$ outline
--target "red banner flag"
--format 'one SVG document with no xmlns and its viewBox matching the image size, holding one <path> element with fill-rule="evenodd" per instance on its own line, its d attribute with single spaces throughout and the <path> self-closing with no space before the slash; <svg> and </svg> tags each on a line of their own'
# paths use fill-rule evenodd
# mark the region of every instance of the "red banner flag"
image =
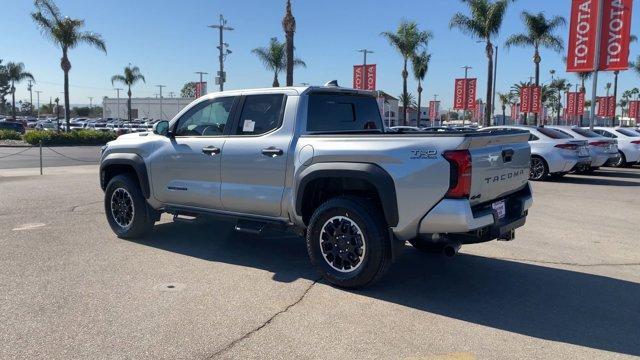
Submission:
<svg viewBox="0 0 640 360">
<path fill-rule="evenodd" d="M 525 86 L 520 89 L 520 100 L 521 108 L 520 110 L 525 113 L 527 113 L 531 112 L 531 107 L 532 101 L 531 87 L 529 86 Z"/>
<path fill-rule="evenodd" d="M 628 115 L 627 115 L 629 118 L 638 119 L 638 115 L 640 108 L 640 101 L 632 100 L 633 101 L 629 101 L 628 110 Z"/>
<path fill-rule="evenodd" d="M 477 107 L 476 97 L 477 87 L 477 79 L 475 78 L 469 78 L 471 79 L 467 79 L 467 85 L 468 93 L 467 97 L 468 105 L 468 109 L 476 109 Z"/>
<path fill-rule="evenodd" d="M 607 99 L 607 114 L 606 116 L 611 118 L 615 117 L 616 103 L 616 98 L 613 96 L 609 96 Z"/>
<path fill-rule="evenodd" d="M 438 116 L 439 112 L 439 109 L 440 101 L 436 101 L 432 100 L 429 104 L 429 119 L 432 121 L 436 120 Z"/>
<path fill-rule="evenodd" d="M 601 35 L 601 46 L 599 66 L 599 70 L 607 71 L 626 70 L 629 66 L 628 60 L 629 54 L 630 35 L 632 6 L 633 0 L 603 0 L 603 15 Z"/>
<path fill-rule="evenodd" d="M 465 79 L 455 79 L 454 102 L 454 108 L 455 110 L 459 110 L 464 109 L 465 93 Z"/>
<path fill-rule="evenodd" d="M 569 92 L 568 94 L 567 92 L 567 100 L 566 108 L 567 114 L 572 115 L 577 115 L 577 99 L 578 93 L 573 92 Z"/>
<path fill-rule="evenodd" d="M 376 89 L 376 76 L 377 68 L 376 64 L 366 65 L 366 70 L 363 65 L 354 65 L 353 82 L 353 88 L 362 90 L 375 91 Z"/>
<path fill-rule="evenodd" d="M 511 117 L 514 122 L 517 122 L 517 120 L 520 116 L 520 105 L 518 104 L 512 104 L 511 109 Z"/>
<path fill-rule="evenodd" d="M 532 86 L 530 87 L 531 99 L 531 112 L 533 113 L 540 114 L 542 109 L 541 94 L 541 87 L 539 86 Z"/>
<path fill-rule="evenodd" d="M 584 92 L 580 92 L 578 93 L 577 104 L 577 111 L 576 115 L 584 115 L 585 107 L 585 94 Z"/>
<path fill-rule="evenodd" d="M 608 106 L 608 97 L 597 97 L 596 99 L 596 103 L 598 108 L 596 114 L 597 116 L 601 117 L 605 117 L 607 116 Z"/>
<path fill-rule="evenodd" d="M 598 12 L 598 1 L 592 0 L 572 0 L 570 28 L 568 43 L 567 72 L 582 72 L 593 71 L 595 66 L 595 58 L 596 36 Z"/>
</svg>

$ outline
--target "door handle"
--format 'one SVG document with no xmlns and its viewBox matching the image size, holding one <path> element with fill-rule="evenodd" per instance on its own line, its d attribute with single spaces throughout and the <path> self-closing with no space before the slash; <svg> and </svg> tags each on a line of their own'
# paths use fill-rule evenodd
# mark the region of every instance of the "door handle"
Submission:
<svg viewBox="0 0 640 360">
<path fill-rule="evenodd" d="M 208 146 L 203 148 L 202 149 L 202 153 L 213 156 L 214 155 L 220 154 L 221 151 L 220 148 L 213 146 Z"/>
<path fill-rule="evenodd" d="M 262 150 L 262 154 L 266 156 L 275 157 L 283 155 L 283 151 L 282 149 L 278 149 L 274 147 L 270 147 Z"/>
</svg>

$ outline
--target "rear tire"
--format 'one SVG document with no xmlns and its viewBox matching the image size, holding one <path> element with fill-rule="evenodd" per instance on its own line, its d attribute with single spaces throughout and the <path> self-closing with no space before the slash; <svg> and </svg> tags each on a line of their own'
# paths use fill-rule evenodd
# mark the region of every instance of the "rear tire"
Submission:
<svg viewBox="0 0 640 360">
<path fill-rule="evenodd" d="M 360 288 L 370 285 L 382 277 L 387 271 L 391 262 L 389 232 L 384 218 L 380 209 L 365 199 L 357 198 L 340 197 L 328 200 L 316 209 L 310 220 L 306 238 L 308 254 L 312 263 L 323 278 L 331 284 L 344 288 Z"/>
<path fill-rule="evenodd" d="M 616 168 L 621 168 L 625 166 L 626 164 L 626 158 L 624 154 L 620 150 L 619 152 L 620 156 L 616 161 L 612 162 L 611 162 L 610 166 Z"/>
<path fill-rule="evenodd" d="M 540 181 L 545 179 L 549 174 L 548 166 L 543 158 L 539 156 L 531 156 L 530 180 L 535 181 Z"/>
<path fill-rule="evenodd" d="M 142 237 L 150 232 L 153 228 L 154 222 L 145 199 L 140 188 L 139 184 L 128 175 L 117 175 L 110 180 L 106 188 L 104 202 L 106 216 L 110 226 L 113 231 L 119 238 L 128 239 L 134 239 Z"/>
</svg>

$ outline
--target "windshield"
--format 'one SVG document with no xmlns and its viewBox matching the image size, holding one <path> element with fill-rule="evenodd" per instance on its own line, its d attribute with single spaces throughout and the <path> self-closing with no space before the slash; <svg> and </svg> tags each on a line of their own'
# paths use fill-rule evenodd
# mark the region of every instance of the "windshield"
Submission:
<svg viewBox="0 0 640 360">
<path fill-rule="evenodd" d="M 553 129 L 542 127 L 538 127 L 537 130 L 544 135 L 553 139 L 569 139 L 573 138 L 573 137 L 563 132 Z"/>
<path fill-rule="evenodd" d="M 640 137 L 640 133 L 637 132 L 630 129 L 618 128 L 620 129 L 616 129 L 617 132 L 621 134 L 625 135 L 629 137 Z"/>
</svg>

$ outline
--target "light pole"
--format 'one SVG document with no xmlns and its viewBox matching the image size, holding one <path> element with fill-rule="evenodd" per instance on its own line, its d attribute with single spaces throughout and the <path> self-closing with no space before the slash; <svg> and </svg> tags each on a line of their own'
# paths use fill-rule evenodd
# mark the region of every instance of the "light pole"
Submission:
<svg viewBox="0 0 640 360">
<path fill-rule="evenodd" d="M 39 118 L 40 114 L 40 95 L 42 92 L 43 91 L 36 90 L 37 100 L 37 115 Z"/>
<path fill-rule="evenodd" d="M 466 65 L 461 67 L 465 70 L 464 81 L 465 86 L 464 93 L 463 102 L 464 100 L 463 109 L 463 113 L 462 126 L 466 125 L 465 124 L 465 121 L 468 109 L 468 91 L 469 91 L 467 78 L 468 80 L 468 70 L 473 69 L 471 66 Z"/>
<path fill-rule="evenodd" d="M 231 31 L 235 28 L 228 26 L 226 26 L 227 22 L 222 14 L 220 14 L 219 21 L 219 25 L 209 25 L 208 27 L 220 30 L 219 31 L 219 46 L 217 47 L 219 50 L 219 69 L 218 75 L 216 79 L 219 84 L 220 91 L 224 91 L 224 84 L 226 81 L 226 75 L 224 72 L 224 61 L 226 56 L 232 53 L 228 48 L 228 44 L 224 43 L 224 31 L 226 30 Z"/>
<path fill-rule="evenodd" d="M 162 89 L 167 86 L 163 85 L 156 85 L 159 89 L 160 108 L 160 119 L 162 119 L 164 118 L 163 107 L 163 102 Z"/>
<path fill-rule="evenodd" d="M 32 89 L 33 87 L 32 80 L 28 80 L 28 86 L 27 88 L 30 94 L 30 112 L 32 116 L 33 110 L 33 102 Z"/>
<path fill-rule="evenodd" d="M 357 50 L 358 52 L 363 53 L 363 63 L 362 82 L 362 88 L 363 90 L 367 88 L 366 83 L 366 74 L 367 58 L 367 54 L 372 54 L 375 52 L 364 48 L 366 49 L 361 49 Z"/>
<path fill-rule="evenodd" d="M 439 96 L 438 94 L 434 94 L 434 106 L 436 106 L 437 106 L 437 98 Z M 439 115 L 437 111 L 438 111 L 438 108 L 436 107 L 436 111 L 435 109 L 434 111 L 436 115 L 436 119 L 435 123 L 437 124 L 438 115 Z M 431 119 L 431 123 L 434 124 L 434 119 Z"/>
<path fill-rule="evenodd" d="M 113 90 L 116 90 L 117 94 L 117 114 L 116 118 L 119 119 L 120 119 L 120 91 L 124 90 L 121 88 L 116 88 Z"/>
</svg>

